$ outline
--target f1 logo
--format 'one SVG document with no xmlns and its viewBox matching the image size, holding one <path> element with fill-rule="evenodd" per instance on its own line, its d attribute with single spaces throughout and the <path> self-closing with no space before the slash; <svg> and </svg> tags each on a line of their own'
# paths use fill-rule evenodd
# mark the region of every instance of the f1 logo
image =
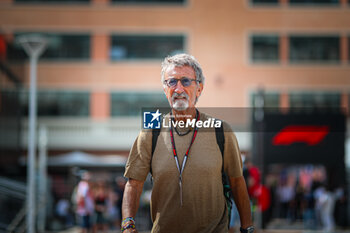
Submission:
<svg viewBox="0 0 350 233">
<path fill-rule="evenodd" d="M 143 115 L 143 128 L 146 129 L 160 129 L 161 125 L 161 113 L 159 113 L 159 109 L 158 108 L 156 112 L 144 112 Z"/>
</svg>

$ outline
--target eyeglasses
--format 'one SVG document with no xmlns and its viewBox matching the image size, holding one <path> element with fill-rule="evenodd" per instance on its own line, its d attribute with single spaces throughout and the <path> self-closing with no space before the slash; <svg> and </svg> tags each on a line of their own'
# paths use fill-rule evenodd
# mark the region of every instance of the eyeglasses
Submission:
<svg viewBox="0 0 350 233">
<path fill-rule="evenodd" d="M 169 80 L 164 80 L 164 84 L 168 86 L 169 87 L 175 87 L 177 85 L 178 81 L 180 81 L 182 85 L 182 86 L 186 87 L 190 86 L 192 82 L 198 82 L 198 80 L 194 79 L 192 79 L 184 77 L 184 78 L 179 79 L 173 78 L 167 79 Z"/>
</svg>

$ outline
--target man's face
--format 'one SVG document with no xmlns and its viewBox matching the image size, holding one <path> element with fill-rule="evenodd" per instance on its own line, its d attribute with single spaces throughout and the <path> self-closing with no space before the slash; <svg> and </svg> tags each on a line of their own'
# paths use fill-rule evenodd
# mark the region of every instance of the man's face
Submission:
<svg viewBox="0 0 350 233">
<path fill-rule="evenodd" d="M 185 88 L 179 80 L 174 87 L 170 87 L 164 84 L 164 91 L 166 95 L 170 105 L 174 109 L 179 111 L 183 111 L 189 108 L 193 108 L 195 106 L 196 98 L 199 98 L 203 88 L 203 84 L 201 82 L 198 86 L 197 82 L 192 81 L 190 85 Z M 166 70 L 164 74 L 164 81 L 168 80 L 172 78 L 179 79 L 188 78 L 194 80 L 196 79 L 196 74 L 192 67 L 188 66 L 177 67 L 175 66 L 169 66 Z"/>
</svg>

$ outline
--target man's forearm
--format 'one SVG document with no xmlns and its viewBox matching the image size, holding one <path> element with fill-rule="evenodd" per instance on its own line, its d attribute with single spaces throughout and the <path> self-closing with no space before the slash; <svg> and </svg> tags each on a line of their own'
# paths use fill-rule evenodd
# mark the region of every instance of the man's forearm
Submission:
<svg viewBox="0 0 350 233">
<path fill-rule="evenodd" d="M 242 177 L 234 178 L 230 178 L 231 187 L 233 196 L 238 212 L 239 212 L 242 229 L 250 226 L 253 225 L 252 220 L 250 204 L 249 196 L 247 190 L 245 181 L 243 177 L 242 175 Z"/>
<path fill-rule="evenodd" d="M 142 192 L 144 182 L 142 181 L 138 181 L 133 179 L 129 179 L 129 180 L 126 184 L 124 192 L 123 200 L 122 205 L 122 213 L 123 219 L 127 218 L 128 217 L 135 217 L 137 211 L 139 206 L 140 197 Z"/>
</svg>

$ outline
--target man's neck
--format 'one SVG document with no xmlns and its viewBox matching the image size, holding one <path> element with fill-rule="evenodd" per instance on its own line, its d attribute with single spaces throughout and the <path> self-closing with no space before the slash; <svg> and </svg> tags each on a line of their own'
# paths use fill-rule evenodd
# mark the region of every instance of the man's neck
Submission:
<svg viewBox="0 0 350 233">
<path fill-rule="evenodd" d="M 172 114 L 173 116 L 175 121 L 187 121 L 187 119 L 192 119 L 196 117 L 196 108 L 189 108 L 183 111 L 178 111 L 174 109 L 172 109 Z"/>
</svg>

